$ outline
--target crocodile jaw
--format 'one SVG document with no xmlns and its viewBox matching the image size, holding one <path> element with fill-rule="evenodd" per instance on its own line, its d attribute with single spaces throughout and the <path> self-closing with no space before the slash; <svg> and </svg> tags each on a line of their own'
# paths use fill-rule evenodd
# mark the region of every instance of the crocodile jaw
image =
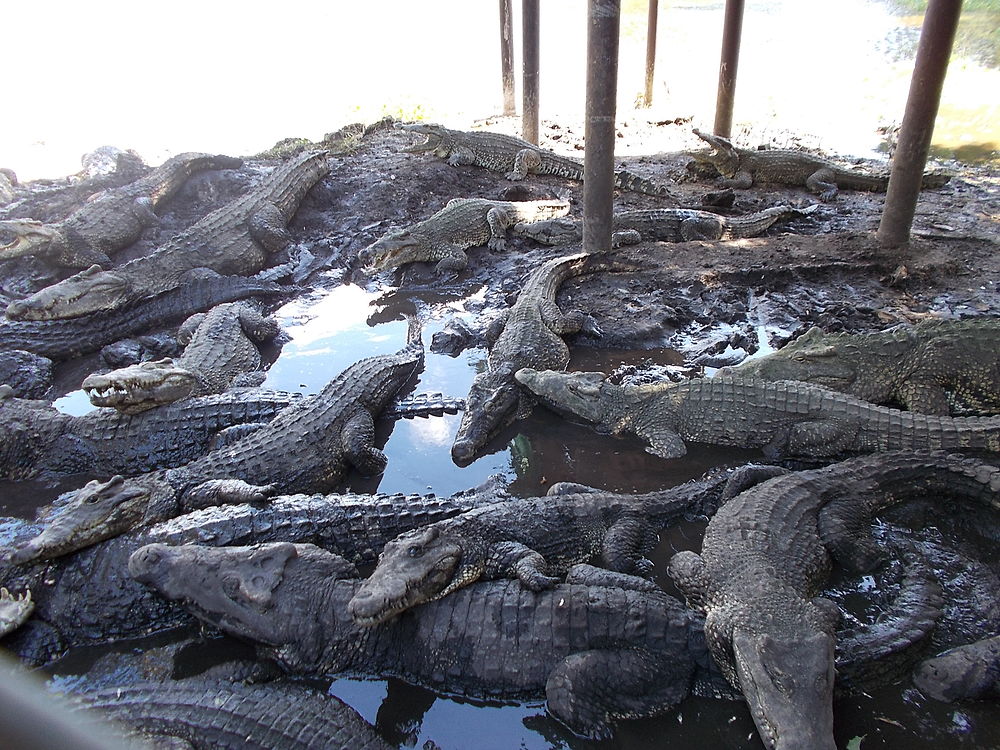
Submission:
<svg viewBox="0 0 1000 750">
<path fill-rule="evenodd" d="M 194 392 L 198 385 L 198 381 L 194 373 L 184 368 L 176 366 L 171 358 L 147 362 L 115 370 L 109 373 L 89 375 L 81 385 L 93 405 L 101 407 L 110 407 L 127 414 L 134 414 L 188 397 Z"/>
<path fill-rule="evenodd" d="M 421 240 L 413 236 L 407 229 L 383 237 L 361 252 L 361 256 L 369 269 L 376 271 L 391 270 L 407 263 L 427 260 L 427 252 Z"/>
<path fill-rule="evenodd" d="M 504 427 L 515 420 L 522 395 L 518 386 L 502 373 L 488 371 L 476 376 L 467 395 L 465 409 L 451 449 L 453 462 L 460 466 L 466 466 L 473 462 L 483 447 Z"/>
<path fill-rule="evenodd" d="M 14 234 L 15 238 L 11 243 L 0 245 L 0 260 L 10 259 L 36 253 L 47 248 L 50 244 L 63 241 L 63 237 L 60 231 L 52 227 L 30 219 L 0 220 L 0 231 L 6 231 Z"/>
<path fill-rule="evenodd" d="M 598 372 L 578 372 L 568 373 L 549 370 L 539 371 L 524 367 L 515 374 L 516 381 L 541 398 L 545 404 L 558 411 L 568 413 L 599 425 L 607 423 L 607 407 L 604 396 L 605 374 Z"/>
<path fill-rule="evenodd" d="M 95 265 L 54 285 L 45 288 L 23 300 L 12 301 L 5 312 L 11 320 L 50 320 L 80 316 L 88 313 L 117 308 L 127 300 L 129 285 L 126 280 L 111 272 L 107 272 Z"/>
<path fill-rule="evenodd" d="M 423 142 L 409 145 L 402 148 L 401 151 L 405 153 L 418 153 L 430 151 L 438 152 L 443 146 L 443 138 L 444 134 L 439 126 L 426 123 L 414 123 L 412 124 L 400 124 L 396 126 L 399 129 L 424 135 L 425 139 Z M 436 155 L 440 156 L 447 157 L 449 153 L 445 152 L 442 156 L 441 152 Z"/>
</svg>

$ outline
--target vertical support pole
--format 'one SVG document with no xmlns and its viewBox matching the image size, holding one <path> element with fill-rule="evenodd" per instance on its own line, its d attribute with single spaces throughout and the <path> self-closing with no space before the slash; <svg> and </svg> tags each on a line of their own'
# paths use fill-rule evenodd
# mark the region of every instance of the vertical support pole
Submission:
<svg viewBox="0 0 1000 750">
<path fill-rule="evenodd" d="M 611 249 L 613 192 L 614 188 L 614 157 L 619 41 L 620 0 L 588 0 L 587 68 L 583 214 L 583 250 L 589 252 L 607 252 Z"/>
<path fill-rule="evenodd" d="M 922 180 L 923 171 L 929 151 L 936 117 L 962 5 L 961 0 L 930 0 L 926 10 L 909 91 L 896 149 L 893 158 L 884 209 L 876 236 L 882 248 L 898 247 L 908 243 Z"/>
<path fill-rule="evenodd" d="M 726 0 L 726 4 L 721 58 L 720 62 L 716 111 L 713 132 L 717 135 L 728 138 L 731 136 L 735 91 L 744 9 L 744 0 Z"/>
<path fill-rule="evenodd" d="M 522 119 L 522 138 L 537 145 L 539 138 L 539 0 L 522 0 L 522 34 L 523 42 L 522 65 L 523 84 Z"/>
<path fill-rule="evenodd" d="M 658 15 L 658 0 L 649 0 L 648 11 L 646 56 L 645 76 L 644 106 L 649 108 L 652 104 L 655 62 Z"/>
<path fill-rule="evenodd" d="M 513 61 L 513 20 L 511 0 L 499 0 L 500 24 L 501 65 L 503 100 L 503 115 L 510 116 L 515 115 L 515 99 Z"/>
</svg>

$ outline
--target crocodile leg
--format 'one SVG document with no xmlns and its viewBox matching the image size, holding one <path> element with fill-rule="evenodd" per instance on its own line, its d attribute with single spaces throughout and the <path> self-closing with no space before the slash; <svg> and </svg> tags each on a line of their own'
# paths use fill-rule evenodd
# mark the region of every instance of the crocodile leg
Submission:
<svg viewBox="0 0 1000 750">
<path fill-rule="evenodd" d="M 131 214 L 146 226 L 151 226 L 160 224 L 160 218 L 154 213 L 152 199 L 148 197 L 140 197 L 135 199 L 130 208 Z"/>
<path fill-rule="evenodd" d="M 720 183 L 723 187 L 737 189 L 749 189 L 753 184 L 753 175 L 748 171 L 742 170 L 737 172 L 730 178 L 721 180 Z"/>
<path fill-rule="evenodd" d="M 501 252 L 506 249 L 506 229 L 514 223 L 513 219 L 505 210 L 498 208 L 492 208 L 487 213 L 486 219 L 489 225 L 491 234 L 488 244 L 488 248 L 494 252 Z"/>
<path fill-rule="evenodd" d="M 577 333 L 581 331 L 600 337 L 603 333 L 593 317 L 579 310 L 574 310 L 564 313 L 552 300 L 544 299 L 538 302 L 542 320 L 549 329 L 561 337 L 567 335 Z"/>
<path fill-rule="evenodd" d="M 922 413 L 948 417 L 951 413 L 950 406 L 947 394 L 941 387 L 933 384 L 916 382 L 910 380 L 901 385 L 898 392 L 898 397 L 908 410 Z"/>
<path fill-rule="evenodd" d="M 636 427 L 630 423 L 620 423 L 613 428 L 612 433 L 619 436 L 634 430 L 636 435 L 650 444 L 645 451 L 662 458 L 679 458 L 687 454 L 687 449 L 681 437 L 678 433 L 663 425 L 655 423 Z"/>
<path fill-rule="evenodd" d="M 612 571 L 642 575 L 647 575 L 652 572 L 653 563 L 644 556 L 656 546 L 658 535 L 645 518 L 640 515 L 625 514 L 616 523 L 611 526 L 605 534 L 602 553 L 602 563 Z"/>
<path fill-rule="evenodd" d="M 184 493 L 184 509 L 196 509 L 225 504 L 256 503 L 261 503 L 277 492 L 277 486 L 272 484 L 257 486 L 238 479 L 216 479 L 203 482 Z"/>
<path fill-rule="evenodd" d="M 680 232 L 681 236 L 685 241 L 700 240 L 717 240 L 721 238 L 723 233 L 723 226 L 721 221 L 695 217 L 691 217 L 681 222 L 680 227 Z"/>
<path fill-rule="evenodd" d="M 526 177 L 528 173 L 540 166 L 542 161 L 540 153 L 533 149 L 521 149 L 515 156 L 512 172 L 505 173 L 505 177 L 510 180 L 522 180 Z"/>
<path fill-rule="evenodd" d="M 280 326 L 276 319 L 264 315 L 254 307 L 246 306 L 241 306 L 238 315 L 242 330 L 251 341 L 260 344 L 270 341 L 277 337 L 280 332 Z"/>
<path fill-rule="evenodd" d="M 838 187 L 835 181 L 835 175 L 832 169 L 826 168 L 820 168 L 806 179 L 806 186 L 812 192 L 818 195 L 822 201 L 829 201 L 836 197 L 838 193 Z"/>
<path fill-rule="evenodd" d="M 371 415 L 366 409 L 360 409 L 345 423 L 341 436 L 341 442 L 345 457 L 359 472 L 366 476 L 374 476 L 383 472 L 387 464 L 388 460 L 384 453 L 374 447 L 375 424 Z"/>
<path fill-rule="evenodd" d="M 788 432 L 787 443 L 783 445 L 778 437 L 764 448 L 765 455 L 769 455 L 769 451 L 776 451 L 773 455 L 777 455 L 786 449 L 790 454 L 802 455 L 828 456 L 844 451 L 851 445 L 859 426 L 843 420 L 831 419 L 819 419 L 792 425 Z"/>
<path fill-rule="evenodd" d="M 270 253 L 275 253 L 284 249 L 293 241 L 285 225 L 285 220 L 279 208 L 274 203 L 266 203 L 252 213 L 248 220 L 251 237 Z"/>
<path fill-rule="evenodd" d="M 457 274 L 466 268 L 468 264 L 468 257 L 466 253 L 462 248 L 448 245 L 440 248 L 449 254 L 440 260 L 435 266 L 435 273 L 439 276 L 443 277 L 449 274 Z"/>
<path fill-rule="evenodd" d="M 548 565 L 541 554 L 521 543 L 508 541 L 497 544 L 492 548 L 484 573 L 485 578 L 494 579 L 516 577 L 526 589 L 538 591 L 554 586 L 560 582 L 559 578 L 547 575 Z"/>
<path fill-rule="evenodd" d="M 456 146 L 447 157 L 447 163 L 452 166 L 473 165 L 477 164 L 477 160 L 475 155 L 472 151 L 465 147 L 460 146 Z"/>
<path fill-rule="evenodd" d="M 628 590 L 662 594 L 662 589 L 653 581 L 634 575 L 612 571 L 584 563 L 572 566 L 565 578 L 565 583 L 592 586 L 600 586 Z"/>
<path fill-rule="evenodd" d="M 618 248 L 627 245 L 639 244 L 642 240 L 640 232 L 634 229 L 624 229 L 612 233 L 611 245 L 612 249 Z"/>
</svg>

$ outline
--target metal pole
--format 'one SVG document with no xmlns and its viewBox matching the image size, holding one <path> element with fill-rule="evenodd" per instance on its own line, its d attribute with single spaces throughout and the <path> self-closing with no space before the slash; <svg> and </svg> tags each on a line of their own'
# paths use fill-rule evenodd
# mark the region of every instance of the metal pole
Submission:
<svg viewBox="0 0 1000 750">
<path fill-rule="evenodd" d="M 515 99 L 513 61 L 513 21 L 511 0 L 499 0 L 500 26 L 501 63 L 503 98 L 503 112 L 505 116 L 515 115 Z"/>
<path fill-rule="evenodd" d="M 539 137 L 539 0 L 522 0 L 522 30 L 523 46 L 522 63 L 523 87 L 522 138 L 537 145 Z"/>
<path fill-rule="evenodd" d="M 713 132 L 717 135 L 728 138 L 731 136 L 735 91 L 744 9 L 744 0 L 727 0 L 726 5 L 719 75 L 716 111 Z"/>
<path fill-rule="evenodd" d="M 614 184 L 614 152 L 619 38 L 620 0 L 589 0 L 589 16 L 587 46 L 587 67 L 583 215 L 583 250 L 589 252 L 605 252 L 611 249 L 612 221 L 612 207 Z"/>
<path fill-rule="evenodd" d="M 900 247 L 908 242 L 934 126 L 962 4 L 962 0 L 930 0 L 925 15 L 908 96 L 896 149 L 893 157 L 886 199 L 877 235 L 878 243 L 884 248 Z"/>
<path fill-rule="evenodd" d="M 646 56 L 644 106 L 649 108 L 652 104 L 654 72 L 655 64 L 658 6 L 658 0 L 649 0 L 648 12 Z"/>
</svg>

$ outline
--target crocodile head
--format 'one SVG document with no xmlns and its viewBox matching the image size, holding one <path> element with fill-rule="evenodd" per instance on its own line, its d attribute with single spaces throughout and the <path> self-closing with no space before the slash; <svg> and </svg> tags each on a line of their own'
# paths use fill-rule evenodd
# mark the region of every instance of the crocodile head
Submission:
<svg viewBox="0 0 1000 750">
<path fill-rule="evenodd" d="M 101 407 L 111 407 L 127 414 L 134 414 L 189 397 L 200 384 L 194 372 L 175 365 L 171 358 L 164 359 L 141 363 L 102 374 L 93 374 L 84 379 L 82 387 L 93 405 Z"/>
<path fill-rule="evenodd" d="M 579 242 L 582 238 L 582 226 L 579 220 L 566 217 L 559 217 L 541 221 L 527 222 L 518 222 L 511 228 L 516 234 L 527 237 L 545 245 L 564 245 Z"/>
<path fill-rule="evenodd" d="M 0 222 L 0 232 L 10 233 L 15 237 L 9 244 L 0 244 L 0 261 L 37 253 L 46 249 L 54 243 L 64 242 L 62 233 L 56 228 L 31 219 L 13 219 Z"/>
<path fill-rule="evenodd" d="M 518 371 L 515 376 L 517 382 L 539 397 L 549 407 L 560 412 L 576 416 L 598 425 L 606 425 L 609 419 L 607 390 L 615 387 L 608 383 L 605 374 L 598 372 L 562 372 L 549 370 L 541 371 L 525 368 Z"/>
<path fill-rule="evenodd" d="M 151 500 L 151 488 L 137 482 L 126 481 L 122 476 L 118 475 L 105 482 L 91 481 L 82 488 L 54 515 L 39 535 L 22 544 L 11 554 L 10 561 L 16 564 L 59 557 L 120 534 L 140 524 Z"/>
<path fill-rule="evenodd" d="M 861 353 L 856 345 L 832 345 L 830 337 L 826 336 L 819 327 L 813 327 L 778 351 L 746 361 L 735 367 L 724 368 L 720 373 L 740 377 L 757 377 L 768 381 L 783 380 L 799 380 L 841 391 L 850 389 L 858 374 L 858 363 Z"/>
<path fill-rule="evenodd" d="M 477 375 L 470 387 L 461 421 L 451 449 L 452 460 L 459 466 L 466 466 L 473 462 L 483 447 L 504 427 L 516 420 L 523 393 L 507 370 L 483 372 Z"/>
<path fill-rule="evenodd" d="M 958 700 L 982 698 L 996 691 L 997 673 L 1000 668 L 996 656 L 1000 647 L 1000 635 L 951 649 L 921 662 L 913 672 L 913 682 L 923 693 L 939 701 L 950 702 Z"/>
<path fill-rule="evenodd" d="M 435 600 L 478 579 L 483 574 L 483 565 L 469 564 L 460 539 L 431 525 L 401 535 L 386 545 L 373 572 L 349 602 L 348 610 L 355 623 L 364 626 L 372 626 L 384 622 L 399 613 L 422 603 Z"/>
<path fill-rule="evenodd" d="M 709 164 L 725 177 L 730 178 L 736 174 L 740 165 L 740 158 L 738 150 L 729 140 L 723 137 L 705 133 L 695 128 L 692 132 L 713 148 L 708 152 L 686 152 L 697 161 Z"/>
<path fill-rule="evenodd" d="M 428 250 L 423 239 L 411 233 L 409 229 L 403 229 L 386 235 L 362 250 L 359 255 L 366 268 L 371 271 L 380 271 L 391 270 L 405 264 L 428 259 Z"/>
<path fill-rule="evenodd" d="M 410 124 L 397 124 L 395 128 L 420 134 L 425 136 L 425 142 L 410 145 L 401 149 L 404 153 L 416 153 L 432 151 L 440 158 L 445 158 L 450 155 L 452 148 L 449 136 L 449 129 L 437 124 L 419 122 Z"/>
<path fill-rule="evenodd" d="M 14 301 L 7 307 L 6 315 L 13 320 L 50 320 L 80 316 L 85 314 L 120 307 L 129 297 L 130 286 L 126 280 L 117 273 L 105 271 L 95 264 L 89 268 L 41 290 L 23 300 Z"/>
</svg>

